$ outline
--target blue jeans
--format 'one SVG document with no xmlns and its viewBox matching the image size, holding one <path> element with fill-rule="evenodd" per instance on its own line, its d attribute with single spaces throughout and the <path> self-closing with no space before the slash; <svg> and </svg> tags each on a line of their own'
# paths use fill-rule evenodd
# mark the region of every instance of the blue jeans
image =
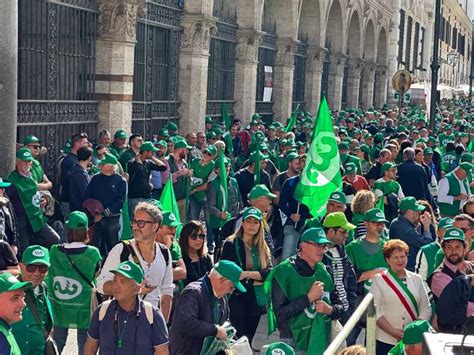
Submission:
<svg viewBox="0 0 474 355">
<path fill-rule="evenodd" d="M 120 216 L 114 216 L 112 217 L 106 217 L 102 218 L 100 222 L 95 223 L 94 228 L 92 240 L 91 244 L 99 249 L 102 256 L 105 261 L 105 258 L 113 247 L 119 242 Z"/>
<path fill-rule="evenodd" d="M 56 343 L 58 348 L 59 354 L 61 354 L 63 350 L 67 340 L 69 328 L 58 327 L 54 327 L 54 339 Z M 87 329 L 77 329 L 77 335 L 78 355 L 84 355 L 84 345 L 87 339 Z"/>
<path fill-rule="evenodd" d="M 283 231 L 283 235 L 282 252 L 281 259 L 283 260 L 295 254 L 301 235 L 301 233 L 295 229 L 294 225 L 285 225 Z"/>
<path fill-rule="evenodd" d="M 202 210 L 205 206 L 206 205 L 206 201 L 205 200 L 201 201 L 197 200 L 194 196 L 190 196 L 189 199 L 189 220 L 200 220 L 200 215 Z"/>
</svg>

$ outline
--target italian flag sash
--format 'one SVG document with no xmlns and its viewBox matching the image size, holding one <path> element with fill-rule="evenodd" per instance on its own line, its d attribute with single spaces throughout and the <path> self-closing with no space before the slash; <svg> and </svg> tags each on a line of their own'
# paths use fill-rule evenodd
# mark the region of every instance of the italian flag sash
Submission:
<svg viewBox="0 0 474 355">
<path fill-rule="evenodd" d="M 381 277 L 394 292 L 412 319 L 412 321 L 417 320 L 419 312 L 417 303 L 415 297 L 405 284 L 401 280 L 390 268 L 388 271 L 381 272 Z"/>
</svg>

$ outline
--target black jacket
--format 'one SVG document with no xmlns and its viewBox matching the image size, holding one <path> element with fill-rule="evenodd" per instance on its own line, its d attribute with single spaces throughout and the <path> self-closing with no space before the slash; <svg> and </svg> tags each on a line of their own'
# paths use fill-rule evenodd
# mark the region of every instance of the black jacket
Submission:
<svg viewBox="0 0 474 355">
<path fill-rule="evenodd" d="M 422 166 L 416 163 L 412 160 L 407 160 L 398 166 L 398 181 L 402 188 L 403 192 L 405 196 L 414 196 L 417 200 L 424 199 L 430 203 L 432 203 L 432 198 L 428 188 L 428 183 L 425 171 Z"/>
<path fill-rule="evenodd" d="M 128 198 L 144 198 L 146 199 L 151 197 L 151 193 L 152 187 L 150 180 L 151 171 L 157 171 L 161 172 L 166 170 L 166 166 L 159 166 L 150 161 L 138 162 L 134 159 L 128 162 L 129 183 L 128 184 L 129 191 L 128 192 Z"/>
<path fill-rule="evenodd" d="M 81 210 L 82 200 L 83 202 L 83 196 L 86 190 L 91 178 L 88 174 L 86 170 L 79 164 L 74 164 L 69 173 L 69 184 L 68 182 L 69 190 L 69 208 L 71 212 Z"/>
<path fill-rule="evenodd" d="M 229 308 L 226 298 L 218 299 L 214 297 L 209 277 L 206 276 L 196 282 L 191 283 L 185 287 L 180 296 L 175 308 L 169 334 L 170 343 L 169 350 L 171 355 L 199 355 L 201 351 L 204 339 L 208 336 L 215 336 L 217 332 L 216 324 L 222 325 L 229 317 Z M 219 319 L 215 319 L 214 314 L 214 305 L 217 301 L 220 306 L 220 314 Z"/>
</svg>

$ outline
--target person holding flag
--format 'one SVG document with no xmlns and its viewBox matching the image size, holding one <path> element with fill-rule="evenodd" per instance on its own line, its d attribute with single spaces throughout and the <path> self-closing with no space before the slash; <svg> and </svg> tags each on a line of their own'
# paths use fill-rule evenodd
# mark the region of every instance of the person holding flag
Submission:
<svg viewBox="0 0 474 355">
<path fill-rule="evenodd" d="M 209 182 L 207 192 L 207 215 L 208 221 L 207 225 L 211 229 L 214 240 L 208 240 L 208 249 L 212 255 L 213 248 L 213 241 L 218 248 L 219 244 L 219 235 L 220 229 L 228 219 L 236 216 L 243 205 L 237 180 L 229 175 L 230 171 L 230 160 L 224 156 L 222 150 L 216 163 L 215 168 L 216 177 Z"/>
<path fill-rule="evenodd" d="M 328 344 L 331 325 L 331 320 L 339 320 L 343 312 L 343 306 L 335 289 L 330 275 L 321 261 L 328 246 L 333 244 L 326 238 L 323 228 L 311 228 L 304 232 L 301 238 L 299 253 L 285 260 L 276 266 L 267 278 L 264 285 L 265 290 L 270 297 L 269 302 L 268 329 L 270 335 L 278 326 L 281 341 L 296 349 L 296 354 L 318 355 L 323 353 Z"/>
</svg>

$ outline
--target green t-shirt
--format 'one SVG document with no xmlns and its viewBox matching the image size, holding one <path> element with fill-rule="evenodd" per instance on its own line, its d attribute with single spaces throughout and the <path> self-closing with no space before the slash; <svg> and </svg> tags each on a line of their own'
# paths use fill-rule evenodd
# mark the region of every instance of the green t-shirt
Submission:
<svg viewBox="0 0 474 355">
<path fill-rule="evenodd" d="M 381 196 L 385 196 L 392 193 L 396 195 L 401 200 L 404 196 L 400 184 L 396 181 L 392 180 L 390 181 L 386 181 L 382 178 L 376 181 L 373 188 L 374 193 L 377 199 L 381 197 Z"/>
<path fill-rule="evenodd" d="M 193 171 L 193 178 L 197 178 L 202 180 L 202 182 L 192 187 L 195 188 L 208 182 L 209 175 L 214 171 L 215 166 L 215 162 L 212 160 L 205 165 L 201 165 L 201 159 L 193 159 L 191 162 L 190 167 Z M 203 201 L 206 197 L 206 191 L 199 191 L 192 194 L 198 201 Z"/>
<path fill-rule="evenodd" d="M 43 181 L 43 177 L 44 173 L 41 165 L 39 161 L 33 158 L 31 170 L 31 174 L 34 179 L 37 183 L 41 183 Z"/>
<path fill-rule="evenodd" d="M 180 259 L 182 259 L 182 252 L 180 247 L 177 241 L 175 240 L 173 240 L 170 250 L 172 261 L 177 261 Z"/>
</svg>

